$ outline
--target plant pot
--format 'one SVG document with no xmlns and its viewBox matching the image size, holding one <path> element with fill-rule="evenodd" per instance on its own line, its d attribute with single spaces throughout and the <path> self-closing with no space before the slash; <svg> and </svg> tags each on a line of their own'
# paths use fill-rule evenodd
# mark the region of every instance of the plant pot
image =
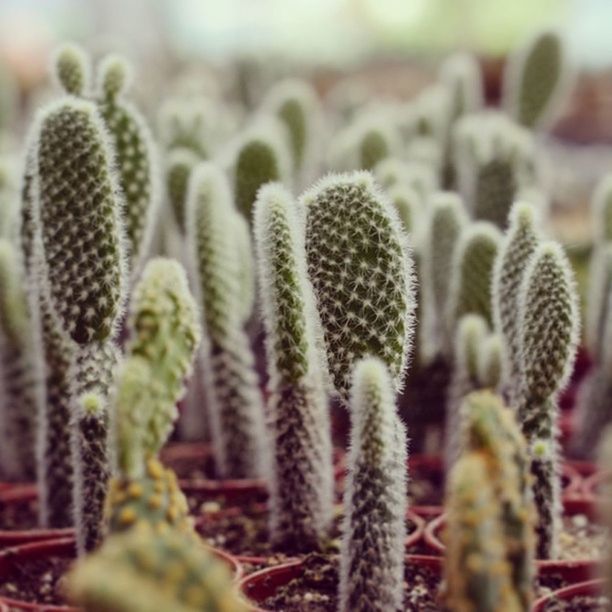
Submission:
<svg viewBox="0 0 612 612">
<path fill-rule="evenodd" d="M 36 527 L 28 529 L 0 530 L 0 548 L 36 542 L 40 542 L 62 538 L 71 537 L 75 534 L 73 528 L 41 528 Z M 32 484 L 25 485 L 14 485 L 4 490 L 0 491 L 0 506 L 6 505 L 19 505 L 29 503 L 37 499 L 38 493 L 36 485 Z"/>
<path fill-rule="evenodd" d="M 261 570 L 243 578 L 239 585 L 241 592 L 249 602 L 251 612 L 267 612 L 264 608 L 258 607 L 258 605 L 274 594 L 281 587 L 287 584 L 292 580 L 300 576 L 303 570 L 303 561 L 293 561 L 282 565 Z M 423 565 L 442 575 L 442 558 L 423 555 L 406 555 L 406 561 Z"/>
<path fill-rule="evenodd" d="M 557 601 L 570 601 L 577 596 L 597 596 L 601 594 L 604 588 L 605 582 L 603 579 L 595 579 L 571 585 L 555 591 L 537 600 L 534 605 L 533 612 L 546 612 L 548 604 Z M 598 607 L 592 611 L 602 609 Z"/>
<path fill-rule="evenodd" d="M 25 565 L 29 562 L 39 561 L 51 557 L 72 560 L 76 559 L 76 546 L 74 537 L 70 537 L 40 542 L 34 542 L 13 547 L 0 552 L 0 583 L 6 582 L 7 576 L 16 565 Z M 5 596 L 0 596 L 0 602 L 9 606 L 11 610 L 35 610 L 39 612 L 75 612 L 77 608 L 65 605 L 50 605 L 13 599 Z M 243 567 L 236 558 L 225 552 L 210 548 L 216 558 L 223 562 L 229 569 L 235 582 L 241 580 L 243 576 Z"/>
<path fill-rule="evenodd" d="M 573 583 L 585 581 L 592 577 L 600 563 L 600 559 L 553 560 L 537 560 L 538 575 L 548 576 L 557 575 L 567 582 Z M 445 555 L 446 547 L 439 537 L 445 525 L 446 515 L 442 514 L 427 525 L 423 536 L 425 544 L 432 552 L 441 556 Z M 596 512 L 591 500 L 584 498 L 570 498 L 564 500 L 564 514 L 570 516 L 582 513 L 591 519 L 595 518 Z"/>
<path fill-rule="evenodd" d="M 600 488 L 602 484 L 609 482 L 611 475 L 609 471 L 596 471 L 583 481 L 583 491 L 585 496 L 592 501 L 593 505 L 597 506 L 597 500 L 601 495 Z"/>
</svg>

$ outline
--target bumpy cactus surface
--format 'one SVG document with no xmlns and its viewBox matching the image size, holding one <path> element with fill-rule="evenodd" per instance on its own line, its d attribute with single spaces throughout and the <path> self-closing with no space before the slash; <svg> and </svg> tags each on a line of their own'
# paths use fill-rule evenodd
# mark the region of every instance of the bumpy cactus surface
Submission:
<svg viewBox="0 0 612 612">
<path fill-rule="evenodd" d="M 308 273 L 313 286 L 323 328 L 328 360 L 335 388 L 344 400 L 348 398 L 353 365 L 360 358 L 367 355 L 380 357 L 387 365 L 396 390 L 400 388 L 410 346 L 413 313 L 415 306 L 412 284 L 412 263 L 404 232 L 392 206 L 375 185 L 369 173 L 358 172 L 329 176 L 303 195 L 301 201 L 306 217 L 306 246 Z"/>
<path fill-rule="evenodd" d="M 557 549 L 560 506 L 560 486 L 557 459 L 557 395 L 569 377 L 575 356 L 579 329 L 579 318 L 577 300 L 569 263 L 560 246 L 550 241 L 539 245 L 529 262 L 520 290 L 519 312 L 520 330 L 521 375 L 518 405 L 518 417 L 531 454 L 531 467 L 534 478 L 534 494 L 538 516 L 538 558 L 550 558 L 555 556 Z"/>
<path fill-rule="evenodd" d="M 319 327 L 312 289 L 307 278 L 303 246 L 304 236 L 290 194 L 277 184 L 271 184 L 260 191 L 256 205 L 254 225 L 259 265 L 259 279 L 264 310 L 270 380 L 268 386 L 271 393 L 270 402 L 275 449 L 271 498 L 271 535 L 275 545 L 292 550 L 307 550 L 320 547 L 327 532 L 332 515 L 332 476 L 330 425 L 326 391 L 324 385 L 324 364 L 317 338 Z"/>
<path fill-rule="evenodd" d="M 496 328 L 503 338 L 505 346 L 504 361 L 504 377 L 511 404 L 515 401 L 518 390 L 517 386 L 520 374 L 521 362 L 519 321 L 517 315 L 518 311 L 519 291 L 528 262 L 540 240 L 536 209 L 531 204 L 524 202 L 517 202 L 512 208 L 509 219 L 509 227 L 501 246 L 495 264 L 493 279 L 493 309 Z"/>
<path fill-rule="evenodd" d="M 234 590 L 230 573 L 221 561 L 214 558 L 211 552 L 188 537 L 174 530 L 169 530 L 160 534 L 145 526 L 124 533 L 111 536 L 99 551 L 78 563 L 67 577 L 67 588 L 70 600 L 87 612 L 153 612 L 157 610 L 171 610 L 175 612 L 239 612 L 246 610 L 246 606 Z"/>
<path fill-rule="evenodd" d="M 201 164 L 191 178 L 188 199 L 188 213 L 189 243 L 196 265 L 198 289 L 204 324 L 204 358 L 207 380 L 207 397 L 217 462 L 221 475 L 227 477 L 250 477 L 260 474 L 262 469 L 264 436 L 262 399 L 254 366 L 254 358 L 243 328 L 243 311 L 239 302 L 238 271 L 240 267 L 232 223 L 233 208 L 227 180 L 221 170 L 212 164 Z"/>
<path fill-rule="evenodd" d="M 380 611 L 401 609 L 403 597 L 403 570 L 406 500 L 406 435 L 404 426 L 396 413 L 393 381 L 385 364 L 377 358 L 365 358 L 356 364 L 350 405 L 352 420 L 351 442 L 348 460 L 349 471 L 344 500 L 345 514 L 340 563 L 339 608 L 342 612 L 355 611 Z"/>
</svg>

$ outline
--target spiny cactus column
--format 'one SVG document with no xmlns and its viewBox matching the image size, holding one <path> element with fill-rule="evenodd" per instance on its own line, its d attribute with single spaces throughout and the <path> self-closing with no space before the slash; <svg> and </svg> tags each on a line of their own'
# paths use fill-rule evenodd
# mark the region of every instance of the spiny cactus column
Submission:
<svg viewBox="0 0 612 612">
<path fill-rule="evenodd" d="M 375 185 L 369 173 L 357 172 L 329 176 L 301 197 L 301 203 L 306 215 L 306 251 L 309 277 L 313 285 L 324 334 L 327 356 L 335 388 L 344 400 L 348 400 L 353 364 L 364 355 L 380 357 L 387 365 L 396 390 L 400 389 L 412 338 L 412 322 L 415 305 L 412 283 L 412 262 L 405 235 L 393 207 Z"/>
<path fill-rule="evenodd" d="M 222 171 L 212 164 L 201 164 L 191 178 L 188 199 L 189 246 L 196 264 L 197 281 L 204 326 L 203 350 L 207 381 L 206 389 L 217 465 L 221 476 L 237 478 L 253 477 L 262 474 L 265 443 L 262 400 L 254 364 L 254 358 L 243 326 L 238 279 L 239 262 L 232 222 L 232 203 L 227 180 Z"/>
<path fill-rule="evenodd" d="M 420 234 L 420 231 L 424 216 L 423 205 L 421 198 L 415 190 L 410 187 L 400 184 L 391 187 L 388 191 L 388 195 L 400 218 L 404 231 L 413 236 Z"/>
<path fill-rule="evenodd" d="M 277 183 L 261 188 L 256 204 L 254 225 L 259 265 L 259 276 L 267 340 L 270 401 L 275 450 L 271 496 L 271 535 L 274 545 L 289 551 L 306 551 L 320 548 L 326 535 L 332 515 L 333 482 L 329 415 L 324 380 L 324 358 L 317 343 L 318 321 L 311 287 L 306 276 L 306 265 L 303 249 L 303 237 L 291 195 Z"/>
<path fill-rule="evenodd" d="M 504 390 L 508 395 L 510 405 L 514 405 L 517 397 L 521 366 L 519 318 L 518 313 L 519 291 L 527 265 L 541 238 L 536 211 L 532 204 L 524 202 L 518 202 L 513 205 L 509 218 L 509 227 L 501 245 L 495 264 L 493 278 L 493 310 L 496 330 L 502 335 L 505 347 L 504 358 Z"/>
<path fill-rule="evenodd" d="M 149 612 L 153 610 L 171 610 L 175 612 L 225 611 L 240 612 L 247 609 L 245 604 L 235 591 L 230 574 L 224 563 L 214 558 L 213 554 L 203 546 L 194 543 L 193 539 L 173 530 L 159 535 L 144 525 L 125 534 L 119 534 L 109 537 L 100 550 L 78 563 L 68 575 L 66 582 L 70 601 L 88 612 L 102 612 L 109 609 L 118 612 Z"/>
<path fill-rule="evenodd" d="M 0 239 L 0 376 L 2 428 L 0 456 L 2 460 L 2 472 L 5 478 L 26 482 L 34 480 L 36 471 L 35 450 L 35 434 L 37 426 L 37 394 L 39 382 L 35 358 L 35 349 L 28 309 L 26 290 L 18 255 L 14 246 L 7 239 Z"/>
<path fill-rule="evenodd" d="M 462 233 L 453 253 L 448 302 L 448 330 L 454 330 L 461 317 L 470 313 L 479 314 L 486 320 L 488 325 L 492 327 L 491 287 L 493 272 L 493 265 L 498 252 L 502 234 L 491 224 L 484 222 L 475 222 L 467 227 Z"/>
<path fill-rule="evenodd" d="M 537 34 L 520 50 L 511 57 L 504 75 L 503 88 L 505 106 L 510 114 L 521 124 L 533 129 L 541 129 L 547 127 L 554 119 L 567 88 L 569 74 L 564 43 L 558 33 L 551 31 L 545 31 Z"/>
<path fill-rule="evenodd" d="M 538 516 L 538 558 L 554 558 L 557 548 L 560 508 L 560 486 L 557 459 L 557 396 L 569 377 L 575 356 L 579 329 L 579 317 L 577 301 L 570 265 L 560 246 L 553 242 L 547 242 L 538 246 L 530 260 L 521 285 L 519 303 L 521 370 L 521 382 L 518 406 L 518 417 L 531 454 L 531 468 L 535 479 L 534 494 Z"/>
<path fill-rule="evenodd" d="M 179 231 L 184 235 L 186 232 L 185 221 L 186 209 L 186 204 L 188 184 L 191 173 L 200 160 L 197 155 L 190 150 L 185 148 L 177 148 L 168 153 L 166 163 L 166 186 L 167 196 L 173 212 L 175 221 Z"/>
<path fill-rule="evenodd" d="M 239 261 L 239 287 L 240 293 L 239 306 L 242 313 L 242 319 L 244 323 L 247 323 L 253 312 L 256 300 L 256 286 L 253 245 L 252 243 L 250 229 L 248 222 L 241 214 L 235 211 L 232 217 L 233 232 Z"/>
<path fill-rule="evenodd" d="M 502 363 L 504 351 L 504 343 L 500 335 L 495 333 L 491 333 L 485 338 L 481 344 L 477 367 L 479 384 L 483 387 L 494 391 L 499 388 L 502 378 Z"/>
<path fill-rule="evenodd" d="M 406 436 L 405 429 L 395 410 L 394 382 L 385 364 L 377 358 L 364 358 L 356 364 L 350 404 L 352 424 L 350 449 L 348 459 L 349 472 L 344 499 L 345 514 L 340 563 L 339 608 L 340 612 L 357 611 L 384 611 L 401 609 L 403 598 L 403 570 L 406 500 Z"/>
</svg>

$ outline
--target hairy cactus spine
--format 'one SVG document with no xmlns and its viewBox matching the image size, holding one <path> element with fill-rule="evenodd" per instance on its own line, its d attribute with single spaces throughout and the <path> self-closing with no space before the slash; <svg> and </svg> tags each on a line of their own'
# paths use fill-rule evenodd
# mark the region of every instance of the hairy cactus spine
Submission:
<svg viewBox="0 0 612 612">
<path fill-rule="evenodd" d="M 406 493 L 406 431 L 395 410 L 394 383 L 385 364 L 377 358 L 364 358 L 356 364 L 350 404 L 352 420 L 351 442 L 348 460 L 349 472 L 344 499 L 345 514 L 340 562 L 339 610 L 343 612 L 354 611 L 381 611 L 401 609 L 403 597 L 403 566 L 405 531 Z"/>
<path fill-rule="evenodd" d="M 557 396 L 568 378 L 574 361 L 579 331 L 579 318 L 577 300 L 569 262 L 560 246 L 553 242 L 544 242 L 536 249 L 529 262 L 519 292 L 521 379 L 517 412 L 523 433 L 529 446 L 534 483 L 533 487 L 538 517 L 538 558 L 554 558 L 557 549 L 560 509 L 560 480 L 557 456 Z"/>
<path fill-rule="evenodd" d="M 306 248 L 308 273 L 314 289 L 317 306 L 322 323 L 327 356 L 335 388 L 344 401 L 348 400 L 353 364 L 364 355 L 379 357 L 387 364 L 396 390 L 400 390 L 412 338 L 412 325 L 415 306 L 412 283 L 412 261 L 405 234 L 393 206 L 376 187 L 369 172 L 356 172 L 329 176 L 301 197 L 301 202 L 306 218 Z"/>
<path fill-rule="evenodd" d="M 316 339 L 319 328 L 312 290 L 307 278 L 302 233 L 290 194 L 276 183 L 261 188 L 256 202 L 254 225 L 259 265 L 259 276 L 267 341 L 266 345 L 270 376 L 268 387 L 271 393 L 270 403 L 275 450 L 271 496 L 271 531 L 273 544 L 290 550 L 309 550 L 320 548 L 329 526 L 332 515 L 333 484 L 329 414 L 323 376 L 325 365 Z"/>
<path fill-rule="evenodd" d="M 264 436 L 263 408 L 258 379 L 254 367 L 254 358 L 242 324 L 241 307 L 238 302 L 240 293 L 237 284 L 239 266 L 238 255 L 232 230 L 232 206 L 228 183 L 222 171 L 212 164 L 204 163 L 196 169 L 190 180 L 188 199 L 188 242 L 195 264 L 198 290 L 203 320 L 204 363 L 207 377 L 207 395 L 213 439 L 218 467 L 222 476 L 238 478 L 253 477 L 262 473 Z"/>
</svg>

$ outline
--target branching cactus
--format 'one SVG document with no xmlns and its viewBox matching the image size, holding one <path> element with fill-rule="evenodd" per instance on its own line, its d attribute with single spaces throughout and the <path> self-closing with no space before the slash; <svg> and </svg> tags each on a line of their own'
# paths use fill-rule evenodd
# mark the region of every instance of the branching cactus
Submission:
<svg viewBox="0 0 612 612">
<path fill-rule="evenodd" d="M 14 246 L 7 239 L 0 239 L 0 383 L 2 408 L 1 413 L 2 430 L 0 455 L 4 477 L 26 482 L 34 480 L 36 472 L 35 449 L 35 434 L 37 426 L 37 390 L 39 382 L 34 353 L 35 349 L 28 309 L 26 290 L 18 255 Z"/>
<path fill-rule="evenodd" d="M 395 390 L 400 390 L 412 339 L 412 326 L 415 303 L 412 281 L 412 261 L 405 234 L 393 206 L 377 188 L 369 173 L 357 172 L 329 176 L 301 197 L 301 202 L 306 218 L 306 248 L 308 273 L 313 286 L 323 329 L 328 362 L 335 388 L 344 401 L 348 400 L 353 364 L 362 357 L 368 355 L 381 358 L 388 366 Z"/>
<path fill-rule="evenodd" d="M 448 394 L 446 410 L 446 419 L 445 460 L 448 467 L 452 466 L 458 459 L 461 452 L 461 424 L 462 420 L 461 409 L 464 399 L 469 393 L 479 388 L 478 363 L 482 348 L 482 344 L 487 334 L 488 327 L 485 319 L 481 315 L 470 314 L 464 316 L 459 322 L 455 336 L 452 376 L 448 389 Z"/>
<path fill-rule="evenodd" d="M 233 230 L 231 197 L 226 177 L 220 169 L 211 164 L 202 164 L 195 171 L 190 181 L 188 200 L 189 247 L 195 261 L 198 290 L 204 325 L 204 361 L 207 383 L 206 388 L 216 462 L 221 476 L 237 478 L 254 477 L 263 473 L 265 436 L 263 418 L 263 408 L 258 378 L 254 369 L 254 357 L 243 327 L 243 314 L 238 283 L 240 263 Z"/>
<path fill-rule="evenodd" d="M 510 405 L 516 404 L 521 365 L 519 320 L 517 316 L 518 312 L 519 291 L 528 262 L 540 242 L 541 237 L 536 210 L 530 203 L 518 202 L 513 205 L 509 218 L 509 228 L 502 242 L 495 264 L 493 278 L 493 310 L 496 330 L 501 334 L 505 345 L 504 360 L 504 391 L 507 392 Z"/>
<path fill-rule="evenodd" d="M 291 166 L 291 154 L 289 150 L 283 126 L 278 119 L 266 118 L 244 135 L 236 153 L 234 173 L 234 196 L 237 209 L 247 219 L 251 221 L 253 208 L 259 188 L 269 182 L 286 182 Z"/>
<path fill-rule="evenodd" d="M 537 34 L 520 50 L 511 57 L 504 76 L 503 89 L 505 107 L 511 116 L 519 123 L 531 129 L 545 129 L 555 119 L 567 90 L 569 75 L 565 45 L 559 34 L 553 31 L 545 31 Z"/>
<path fill-rule="evenodd" d="M 569 263 L 561 247 L 554 242 L 545 242 L 538 247 L 530 259 L 520 289 L 519 305 L 521 372 L 518 417 L 531 454 L 531 469 L 534 476 L 534 495 L 538 516 L 538 558 L 554 558 L 557 550 L 560 509 L 560 479 L 557 458 L 557 396 L 568 378 L 574 361 L 579 332 L 579 317 L 576 293 Z"/>
<path fill-rule="evenodd" d="M 385 364 L 377 358 L 365 357 L 355 367 L 350 406 L 352 421 L 348 479 L 344 499 L 345 514 L 340 562 L 339 610 L 343 612 L 354 611 L 381 611 L 401 609 L 403 597 L 403 569 L 407 483 L 406 476 L 406 431 L 395 410 L 394 382 Z"/>
<path fill-rule="evenodd" d="M 291 195 L 276 183 L 261 188 L 256 205 L 254 225 L 259 265 L 259 275 L 267 341 L 270 400 L 275 453 L 271 494 L 271 532 L 273 544 L 288 550 L 310 550 L 320 548 L 328 529 L 332 515 L 333 482 L 329 415 L 324 380 L 325 365 L 317 337 L 320 324 L 317 318 L 312 290 L 306 275 L 306 263 L 303 251 L 303 233 Z"/>
<path fill-rule="evenodd" d="M 193 539 L 173 530 L 158 534 L 142 524 L 138 529 L 109 537 L 100 550 L 78 563 L 67 577 L 67 591 L 71 601 L 87 612 L 150 612 L 154 610 L 171 610 L 175 612 L 198 612 L 204 610 L 212 612 L 241 612 L 247 608 L 234 589 L 231 576 L 222 562 L 214 558 L 211 552 L 201 545 L 194 545 Z"/>
<path fill-rule="evenodd" d="M 494 225 L 484 222 L 475 222 L 464 229 L 453 251 L 449 293 L 447 306 L 448 310 L 448 330 L 452 333 L 456 328 L 457 323 L 464 315 L 472 313 L 482 316 L 490 327 L 492 326 L 491 289 L 494 262 L 498 252 L 501 239 L 501 234 Z"/>
</svg>

